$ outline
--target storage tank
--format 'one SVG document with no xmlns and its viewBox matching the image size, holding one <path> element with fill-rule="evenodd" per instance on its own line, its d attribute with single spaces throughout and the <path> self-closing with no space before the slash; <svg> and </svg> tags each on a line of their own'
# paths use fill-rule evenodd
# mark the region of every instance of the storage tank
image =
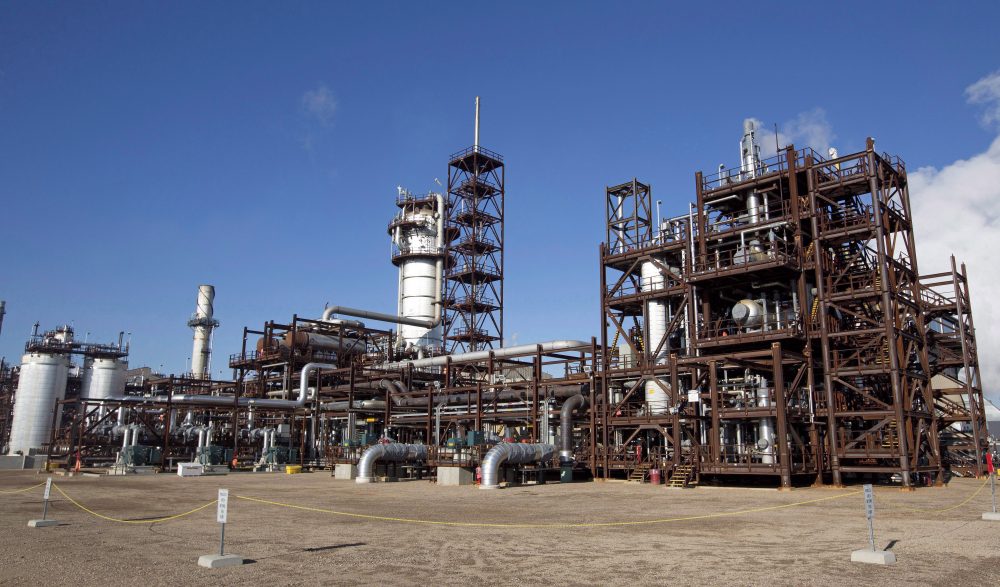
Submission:
<svg viewBox="0 0 1000 587">
<path fill-rule="evenodd" d="M 83 378 L 81 396 L 91 399 L 120 399 L 124 394 L 126 380 L 127 362 L 118 359 L 98 357 L 98 358 L 88 359 Z"/>
<path fill-rule="evenodd" d="M 38 450 L 49 443 L 52 431 L 53 411 L 56 401 L 64 399 L 70 365 L 69 357 L 64 354 L 30 353 L 23 356 L 18 386 L 14 398 L 14 410 L 8 449 L 8 454 L 22 453 L 27 455 L 33 450 Z"/>
</svg>

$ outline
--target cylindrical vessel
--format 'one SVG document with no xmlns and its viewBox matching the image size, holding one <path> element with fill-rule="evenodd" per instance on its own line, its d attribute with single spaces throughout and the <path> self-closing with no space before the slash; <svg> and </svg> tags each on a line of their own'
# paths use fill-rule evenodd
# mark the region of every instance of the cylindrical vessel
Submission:
<svg viewBox="0 0 1000 587">
<path fill-rule="evenodd" d="M 95 358 L 89 360 L 85 372 L 81 396 L 90 399 L 120 399 L 124 394 L 127 365 L 124 361 L 112 358 Z"/>
<path fill-rule="evenodd" d="M 8 450 L 8 454 L 22 453 L 27 455 L 33 451 L 37 451 L 50 442 L 52 430 L 53 410 L 56 406 L 56 401 L 64 399 L 70 363 L 68 356 L 60 354 L 50 354 L 30 353 L 23 356 L 18 387 L 14 399 L 15 403 Z"/>
<path fill-rule="evenodd" d="M 443 210 L 437 210 L 438 204 L 444 201 L 440 198 L 428 198 L 411 209 L 406 209 L 393 221 L 391 231 L 398 253 L 394 260 L 399 267 L 399 316 L 432 322 L 439 316 L 435 304 L 439 302 L 440 288 L 440 268 L 443 252 L 442 218 Z M 409 348 L 433 348 L 442 346 L 442 335 L 440 325 L 433 328 L 410 325 L 400 325 L 401 346 Z"/>
<path fill-rule="evenodd" d="M 418 258 L 405 261 L 400 266 L 400 293 L 401 315 L 405 317 L 432 321 L 435 317 L 435 303 L 437 292 L 436 261 L 431 258 Z M 430 329 L 424 327 L 400 324 L 400 330 L 405 346 L 428 347 L 438 347 L 442 345 L 440 326 Z"/>
<path fill-rule="evenodd" d="M 646 313 L 648 340 L 643 342 L 654 364 L 665 364 L 668 356 L 668 345 L 665 341 L 657 354 L 656 349 L 666 332 L 668 321 L 667 305 L 665 300 L 649 300 L 647 304 Z M 665 414 L 669 408 L 669 397 L 663 386 L 654 380 L 650 379 L 646 381 L 644 389 L 648 408 L 651 414 Z M 649 260 L 641 264 L 641 289 L 646 292 L 663 289 L 666 284 L 658 266 Z"/>
<path fill-rule="evenodd" d="M 200 285 L 195 313 L 188 324 L 194 331 L 193 347 L 191 361 L 191 374 L 198 378 L 208 378 L 210 374 L 211 338 L 213 329 L 217 324 L 214 319 L 214 285 Z"/>
</svg>

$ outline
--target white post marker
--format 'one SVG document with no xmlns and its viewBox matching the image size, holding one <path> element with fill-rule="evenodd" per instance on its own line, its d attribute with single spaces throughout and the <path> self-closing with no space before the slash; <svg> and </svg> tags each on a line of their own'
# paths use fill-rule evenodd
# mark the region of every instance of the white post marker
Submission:
<svg viewBox="0 0 1000 587">
<path fill-rule="evenodd" d="M 43 498 L 43 514 L 41 519 L 31 520 L 27 523 L 29 527 L 37 528 L 55 526 L 60 523 L 56 520 L 47 519 L 47 509 L 51 493 L 52 481 L 51 477 L 46 480 Z"/>
<path fill-rule="evenodd" d="M 220 545 L 219 554 L 203 555 L 199 558 L 198 562 L 199 566 L 210 568 L 219 568 L 242 565 L 244 561 L 243 557 L 239 555 L 224 553 L 225 528 L 228 520 L 228 513 L 229 489 L 219 489 L 217 504 L 217 521 L 221 526 Z"/>
<path fill-rule="evenodd" d="M 873 522 L 875 509 L 873 488 L 871 484 L 864 484 L 864 495 L 865 509 L 868 526 L 869 536 L 869 544 L 870 548 L 853 551 L 851 557 L 851 561 L 872 564 L 890 565 L 896 563 L 896 558 L 893 552 L 882 550 L 877 550 L 875 546 L 875 542 Z"/>
<path fill-rule="evenodd" d="M 982 519 L 988 521 L 1000 521 L 1000 513 L 997 512 L 996 493 L 995 483 L 997 474 L 996 471 L 992 453 L 987 453 L 986 456 L 988 473 L 991 485 L 992 505 L 992 512 L 986 512 L 982 514 Z"/>
</svg>

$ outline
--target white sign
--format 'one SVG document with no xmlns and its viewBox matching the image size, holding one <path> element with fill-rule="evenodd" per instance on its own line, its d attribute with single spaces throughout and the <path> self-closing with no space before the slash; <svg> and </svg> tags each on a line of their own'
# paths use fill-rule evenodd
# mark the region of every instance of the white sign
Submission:
<svg viewBox="0 0 1000 587">
<path fill-rule="evenodd" d="M 688 392 L 688 403 L 695 403 L 700 402 L 700 393 L 696 390 L 692 390 Z"/>
<path fill-rule="evenodd" d="M 864 495 L 865 503 L 866 515 L 869 520 L 873 519 L 874 515 L 874 500 L 873 489 L 871 484 L 864 484 Z"/>
<path fill-rule="evenodd" d="M 229 493 L 228 489 L 219 489 L 217 509 L 217 522 L 223 524 L 227 523 L 227 513 Z"/>
<path fill-rule="evenodd" d="M 51 488 L 52 484 L 52 479 L 48 478 L 46 481 L 44 492 L 44 500 L 47 500 L 46 501 L 50 499 Z"/>
</svg>

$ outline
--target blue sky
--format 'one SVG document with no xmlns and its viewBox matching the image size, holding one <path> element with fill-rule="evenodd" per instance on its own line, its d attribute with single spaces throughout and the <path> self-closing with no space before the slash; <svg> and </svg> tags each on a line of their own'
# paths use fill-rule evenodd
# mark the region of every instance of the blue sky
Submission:
<svg viewBox="0 0 1000 587">
<path fill-rule="evenodd" d="M 979 103 L 969 103 L 965 88 L 1000 68 L 1000 4 L 993 2 L 945 4 L 799 3 L 788 9 L 767 3 L 680 6 L 663 3 L 510 3 L 473 12 L 473 3 L 276 3 L 22 2 L 0 6 L 0 299 L 8 300 L 0 353 L 15 361 L 35 320 L 47 327 L 70 321 L 93 340 L 113 340 L 120 329 L 133 332 L 133 362 L 182 373 L 191 348 L 187 321 L 200 282 L 217 287 L 217 357 L 238 351 L 243 326 L 318 314 L 326 302 L 390 311 L 395 308 L 396 284 L 385 227 L 394 210 L 395 185 L 423 192 L 446 174 L 447 155 L 472 143 L 472 98 L 482 95 L 482 144 L 505 155 L 507 166 L 507 330 L 518 342 L 595 336 L 599 330 L 597 246 L 603 237 L 603 186 L 635 177 L 650 183 L 666 210 L 682 211 L 693 197 L 694 171 L 735 162 L 743 117 L 756 117 L 798 144 L 835 145 L 844 153 L 861 147 L 867 134 L 915 167 L 943 168 L 986 151 L 998 134 Z"/>
</svg>

